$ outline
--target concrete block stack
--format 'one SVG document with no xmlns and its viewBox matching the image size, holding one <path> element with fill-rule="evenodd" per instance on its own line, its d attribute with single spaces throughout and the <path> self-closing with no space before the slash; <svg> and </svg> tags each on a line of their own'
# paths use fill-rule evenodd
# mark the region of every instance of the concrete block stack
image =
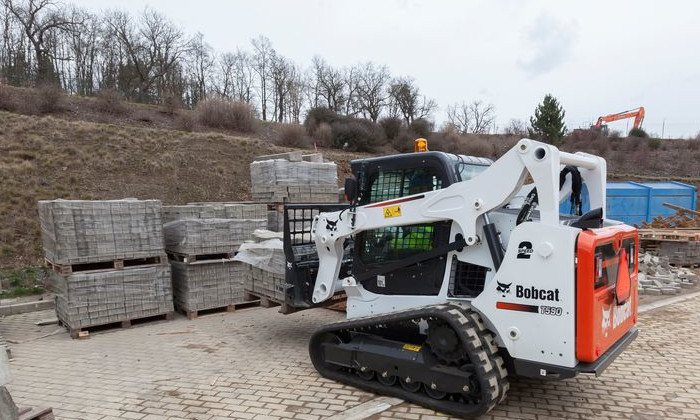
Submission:
<svg viewBox="0 0 700 420">
<path fill-rule="evenodd" d="M 165 246 L 171 260 L 174 300 L 176 308 L 185 313 L 191 318 L 195 318 L 199 311 L 214 309 L 235 309 L 235 305 L 246 302 L 245 290 L 250 278 L 249 269 L 243 264 L 232 259 L 241 245 L 250 238 L 254 230 L 267 228 L 267 206 L 259 204 L 221 203 L 197 203 L 184 206 L 165 206 L 164 211 L 170 221 L 164 224 Z"/>
<path fill-rule="evenodd" d="M 253 236 L 253 241 L 244 243 L 234 259 L 248 265 L 250 270 L 250 282 L 247 291 L 256 296 L 263 298 L 268 298 L 278 303 L 284 303 L 286 291 L 285 272 L 285 258 L 282 241 L 279 234 L 267 231 L 256 231 Z"/>
<path fill-rule="evenodd" d="M 638 290 L 639 294 L 656 295 L 671 295 L 680 293 L 682 289 L 694 287 L 698 281 L 698 277 L 691 269 L 682 267 L 674 267 L 669 262 L 669 258 L 665 256 L 656 256 L 649 253 L 640 253 L 639 258 Z"/>
<path fill-rule="evenodd" d="M 687 266 L 696 265 L 700 265 L 700 241 L 662 241 L 658 243 L 656 251 L 660 257 L 667 257 L 670 264 Z"/>
<path fill-rule="evenodd" d="M 266 219 L 268 208 L 267 204 L 254 203 L 222 202 L 198 202 L 185 205 L 163 206 L 163 223 L 167 223 L 175 220 L 188 219 L 210 219 L 214 218 L 225 219 Z"/>
<path fill-rule="evenodd" d="M 302 156 L 301 152 L 292 152 L 276 155 L 259 156 L 250 165 L 250 169 L 253 200 L 257 202 L 274 203 L 338 203 L 338 189 L 337 166 L 334 162 L 324 162 L 320 154 Z"/>
<path fill-rule="evenodd" d="M 106 201 L 80 201 L 58 200 L 38 202 L 42 237 L 47 264 L 51 269 L 51 284 L 56 293 L 56 311 L 58 319 L 70 330 L 75 338 L 80 330 L 91 327 L 119 322 L 128 323 L 132 320 L 162 315 L 171 317 L 173 310 L 170 270 L 164 251 L 160 201 L 127 199 Z"/>
</svg>

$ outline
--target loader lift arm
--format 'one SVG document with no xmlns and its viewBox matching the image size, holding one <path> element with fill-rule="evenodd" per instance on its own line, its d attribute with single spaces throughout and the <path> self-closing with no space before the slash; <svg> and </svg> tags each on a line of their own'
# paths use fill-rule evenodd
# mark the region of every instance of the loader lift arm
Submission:
<svg viewBox="0 0 700 420">
<path fill-rule="evenodd" d="M 592 208 L 600 208 L 605 219 L 605 192 L 606 164 L 602 158 L 580 152 L 575 154 L 561 152 L 554 146 L 528 139 L 521 139 L 514 147 L 478 176 L 470 180 L 459 182 L 441 190 L 428 192 L 323 214 L 313 218 L 312 231 L 319 258 L 319 269 L 316 279 L 312 300 L 316 304 L 331 298 L 342 286 L 338 277 L 342 260 L 344 239 L 362 231 L 389 226 L 397 226 L 440 221 L 452 221 L 459 227 L 449 242 L 455 243 L 460 235 L 467 247 L 480 243 L 483 239 L 478 236 L 478 220 L 492 210 L 502 207 L 510 201 L 523 185 L 528 174 L 532 177 L 538 193 L 540 224 L 555 226 L 559 225 L 559 203 L 561 198 L 559 178 L 561 165 L 573 165 L 580 169 L 582 177 L 588 188 Z M 384 212 L 400 205 L 400 217 L 386 217 Z"/>
</svg>

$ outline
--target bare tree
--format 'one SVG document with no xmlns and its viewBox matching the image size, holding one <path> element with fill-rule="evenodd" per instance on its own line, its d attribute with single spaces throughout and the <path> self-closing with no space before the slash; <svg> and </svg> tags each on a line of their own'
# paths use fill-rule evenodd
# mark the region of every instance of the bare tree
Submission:
<svg viewBox="0 0 700 420">
<path fill-rule="evenodd" d="M 494 126 L 495 116 L 495 107 L 491 104 L 486 104 L 483 102 L 478 100 L 472 102 L 469 107 L 473 121 L 473 125 L 472 132 L 476 134 L 488 134 Z"/>
<path fill-rule="evenodd" d="M 144 102 L 152 102 L 164 97 L 164 94 L 172 92 L 174 86 L 168 86 L 178 82 L 176 74 L 180 68 L 182 59 L 189 49 L 189 44 L 185 42 L 183 33 L 163 16 L 153 11 L 146 9 L 140 17 L 137 27 L 129 15 L 123 12 L 113 12 L 106 21 L 111 28 L 115 38 L 119 43 L 124 56 L 120 61 L 117 82 L 120 88 L 129 98 Z"/>
<path fill-rule="evenodd" d="M 336 112 L 340 112 L 345 102 L 345 79 L 343 72 L 330 66 L 321 58 L 315 55 L 313 62 L 314 75 L 316 79 L 318 92 L 319 97 L 325 101 L 328 108 Z"/>
<path fill-rule="evenodd" d="M 253 61 L 254 65 L 253 68 L 258 77 L 258 86 L 261 105 L 262 119 L 267 121 L 267 103 L 269 99 L 270 92 L 268 87 L 272 61 L 275 55 L 275 52 L 270 41 L 267 37 L 261 35 L 251 41 L 254 49 Z"/>
<path fill-rule="evenodd" d="M 462 102 L 461 104 L 457 103 L 447 108 L 447 117 L 449 122 L 458 132 L 463 133 L 486 134 L 490 132 L 493 128 L 495 117 L 495 107 L 491 104 L 485 104 L 481 101 L 477 100 L 470 103 Z"/>
<path fill-rule="evenodd" d="M 88 96 L 94 94 L 95 82 L 95 77 L 98 55 L 98 44 L 100 35 L 102 31 L 100 22 L 96 16 L 80 9 L 73 9 L 73 15 L 75 16 L 73 20 L 84 22 L 78 30 L 70 32 L 68 42 L 74 70 L 74 76 L 70 88 L 71 91 L 84 96 Z"/>
<path fill-rule="evenodd" d="M 271 76 L 273 91 L 274 114 L 278 122 L 283 122 L 284 120 L 286 103 L 289 90 L 289 79 L 293 68 L 283 56 L 275 54 L 271 62 Z"/>
<path fill-rule="evenodd" d="M 61 11 L 65 8 L 62 3 L 50 0 L 28 0 L 24 5 L 12 0 L 3 0 L 3 5 L 16 19 L 22 27 L 26 37 L 33 50 L 36 68 L 36 82 L 54 82 L 58 80 L 52 60 L 56 59 L 47 47 L 47 39 L 52 31 L 69 32 L 82 22 L 74 21 L 72 16 L 67 16 Z"/>
<path fill-rule="evenodd" d="M 511 119 L 508 124 L 504 130 L 504 134 L 525 137 L 528 135 L 528 132 L 526 124 L 524 121 L 517 119 Z"/>
<path fill-rule="evenodd" d="M 204 41 L 203 34 L 198 32 L 190 42 L 189 55 L 189 63 L 188 68 L 191 88 L 190 89 L 191 99 L 192 106 L 198 102 L 207 98 L 207 90 L 211 77 L 211 71 L 215 63 L 211 47 Z"/>
<path fill-rule="evenodd" d="M 438 105 L 434 101 L 421 94 L 413 79 L 408 77 L 402 78 L 394 79 L 389 87 L 388 91 L 394 112 L 398 111 L 406 124 L 409 125 L 416 119 L 427 119 Z"/>
<path fill-rule="evenodd" d="M 387 66 L 377 66 L 371 62 L 367 62 L 361 66 L 358 76 L 358 106 L 365 117 L 376 123 L 384 108 L 389 98 L 387 90 L 387 86 L 390 79 L 390 74 Z"/>
</svg>

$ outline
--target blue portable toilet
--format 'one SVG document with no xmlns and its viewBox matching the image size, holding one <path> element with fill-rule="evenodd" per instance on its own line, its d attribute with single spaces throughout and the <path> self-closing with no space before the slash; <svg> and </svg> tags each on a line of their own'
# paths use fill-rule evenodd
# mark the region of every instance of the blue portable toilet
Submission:
<svg viewBox="0 0 700 420">
<path fill-rule="evenodd" d="M 675 213 L 673 209 L 663 206 L 664 202 L 695 210 L 697 203 L 697 187 L 673 181 L 661 182 L 639 182 L 627 181 L 625 182 L 607 182 L 607 218 L 621 221 L 628 224 L 639 224 L 644 221 L 649 222 L 658 216 L 666 217 Z M 584 212 L 591 209 L 585 184 L 582 193 L 582 207 Z M 560 205 L 560 212 L 564 214 L 570 214 L 570 204 L 568 196 Z"/>
</svg>

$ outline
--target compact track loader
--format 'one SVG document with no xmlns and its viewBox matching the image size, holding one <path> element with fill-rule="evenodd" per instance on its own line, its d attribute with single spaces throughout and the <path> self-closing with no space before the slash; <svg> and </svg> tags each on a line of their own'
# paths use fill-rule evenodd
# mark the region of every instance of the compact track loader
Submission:
<svg viewBox="0 0 700 420">
<path fill-rule="evenodd" d="M 347 320 L 322 327 L 310 339 L 310 357 L 320 375 L 373 392 L 397 397 L 446 413 L 469 418 L 484 414 L 506 398 L 511 376 L 551 379 L 569 378 L 581 373 L 600 374 L 636 336 L 638 240 L 636 228 L 606 218 L 606 164 L 603 158 L 583 153 L 567 154 L 548 144 L 524 138 L 497 161 L 438 152 L 420 152 L 352 161 L 353 179 L 346 180 L 347 205 L 286 205 L 285 210 L 285 238 L 287 303 L 300 309 L 329 303 L 339 291 L 347 295 Z M 591 210 L 582 215 L 581 191 L 587 189 Z M 560 203 L 568 199 L 571 204 L 570 214 L 560 214 Z"/>
</svg>

